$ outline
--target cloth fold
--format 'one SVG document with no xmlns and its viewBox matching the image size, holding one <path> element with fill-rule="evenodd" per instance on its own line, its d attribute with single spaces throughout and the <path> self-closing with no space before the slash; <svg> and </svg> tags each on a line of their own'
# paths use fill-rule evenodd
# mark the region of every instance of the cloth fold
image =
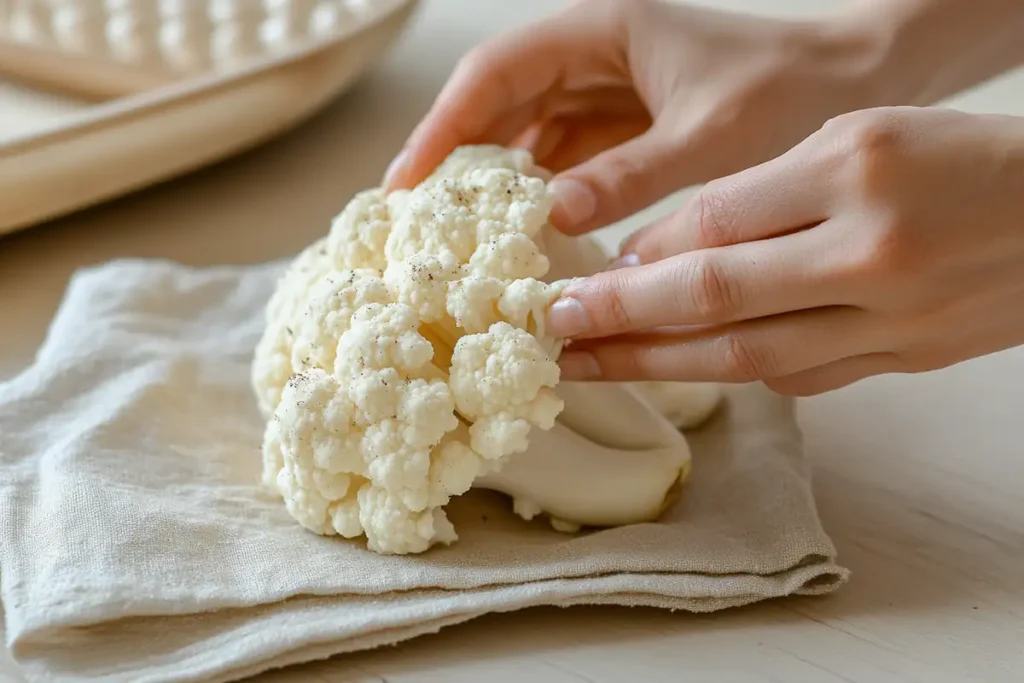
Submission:
<svg viewBox="0 0 1024 683">
<path fill-rule="evenodd" d="M 848 578 L 817 516 L 792 403 L 757 385 L 730 389 L 724 406 L 708 425 L 690 434 L 694 471 L 678 503 L 659 522 L 568 536 L 512 516 L 508 500 L 488 492 L 471 492 L 448 506 L 461 540 L 419 556 L 378 556 L 357 543 L 315 536 L 299 527 L 259 485 L 262 425 L 249 386 L 249 363 L 263 324 L 263 308 L 284 265 L 193 269 L 164 261 L 117 261 L 76 273 L 33 365 L 0 387 L 0 581 L 8 644 L 31 681 L 229 681 L 284 665 L 397 642 L 485 614 L 541 605 L 607 604 L 640 605 L 705 612 L 787 595 L 828 593 Z"/>
</svg>

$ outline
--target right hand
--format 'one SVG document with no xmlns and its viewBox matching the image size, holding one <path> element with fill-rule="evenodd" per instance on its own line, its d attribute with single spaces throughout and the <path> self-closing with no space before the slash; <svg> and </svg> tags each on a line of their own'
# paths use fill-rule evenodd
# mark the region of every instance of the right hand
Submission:
<svg viewBox="0 0 1024 683">
<path fill-rule="evenodd" d="M 387 189 L 410 188 L 422 180 L 458 145 L 487 143 L 527 147 L 540 165 L 557 174 L 551 183 L 557 198 L 551 221 L 566 234 L 580 234 L 613 223 L 651 205 L 678 189 L 740 171 L 783 153 L 837 114 L 885 103 L 874 79 L 882 57 L 869 35 L 849 28 L 841 17 L 815 22 L 784 21 L 648 0 L 582 0 L 553 17 L 487 41 L 463 58 L 426 117 L 416 128 L 385 179 Z"/>
</svg>

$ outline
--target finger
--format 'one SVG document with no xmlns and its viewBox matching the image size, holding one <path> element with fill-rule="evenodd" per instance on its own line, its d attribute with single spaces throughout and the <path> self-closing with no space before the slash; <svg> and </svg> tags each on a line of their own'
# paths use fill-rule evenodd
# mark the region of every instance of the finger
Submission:
<svg viewBox="0 0 1024 683">
<path fill-rule="evenodd" d="M 622 255 L 636 254 L 635 263 L 652 263 L 676 254 L 770 238 L 817 224 L 828 218 L 831 176 L 820 161 L 822 156 L 812 144 L 796 147 L 780 157 L 733 175 L 707 183 L 678 211 L 633 234 L 622 246 Z"/>
<path fill-rule="evenodd" d="M 492 144 L 504 146 L 512 146 L 515 140 L 523 135 L 537 123 L 539 105 L 535 102 L 530 102 L 511 111 L 487 131 L 476 138 L 466 142 L 472 144 Z"/>
<path fill-rule="evenodd" d="M 548 328 L 554 336 L 574 339 L 604 337 L 665 326 L 720 324 L 824 306 L 850 304 L 854 296 L 834 263 L 843 256 L 835 249 L 828 231 L 815 229 L 763 241 L 686 253 L 650 265 L 608 271 L 571 283 L 548 311 Z"/>
<path fill-rule="evenodd" d="M 587 69 L 580 63 L 611 64 L 616 62 L 614 56 L 620 44 L 621 23 L 610 19 L 603 13 L 591 13 L 572 7 L 558 16 L 508 33 L 478 47 L 461 60 L 429 111 L 413 132 L 401 153 L 387 170 L 384 183 L 387 189 L 409 188 L 420 182 L 457 147 L 480 137 L 510 111 L 535 99 L 567 77 L 572 70 Z"/>
<path fill-rule="evenodd" d="M 649 206 L 679 188 L 682 175 L 680 168 L 683 151 L 656 123 L 644 133 L 608 150 L 604 151 L 556 176 L 550 185 L 557 201 L 552 213 L 552 224 L 566 234 L 579 235 L 608 225 Z"/>
<path fill-rule="evenodd" d="M 602 85 L 599 81 L 585 85 L 579 83 L 574 90 L 557 89 L 542 99 L 538 107 L 538 118 L 549 119 L 599 113 L 604 116 L 624 118 L 629 117 L 645 117 L 650 121 L 650 112 L 631 87 L 620 85 Z"/>
<path fill-rule="evenodd" d="M 842 388 L 873 376 L 891 373 L 906 372 L 903 363 L 899 357 L 892 353 L 878 352 L 838 360 L 823 366 L 803 371 L 787 376 L 771 379 L 765 383 L 777 393 L 793 396 L 813 396 Z"/>
<path fill-rule="evenodd" d="M 573 342 L 559 359 L 565 381 L 690 381 L 736 383 L 765 380 L 799 373 L 846 358 L 874 351 L 888 343 L 885 332 L 865 311 L 850 307 L 834 307 L 804 311 L 679 334 L 659 331 L 607 339 Z"/>
<path fill-rule="evenodd" d="M 576 92 L 560 92 L 527 102 L 504 115 L 487 131 L 469 142 L 476 144 L 488 143 L 508 146 L 532 128 L 540 126 L 546 122 L 558 120 L 569 121 L 573 128 L 585 137 L 600 129 L 606 120 L 615 121 L 622 119 L 640 119 L 648 122 L 644 128 L 631 133 L 630 137 L 644 130 L 649 126 L 650 118 L 646 110 L 636 97 L 620 88 L 595 88 Z"/>
<path fill-rule="evenodd" d="M 538 122 L 529 128 L 513 142 L 513 146 L 521 148 L 530 152 L 536 164 L 550 170 L 546 162 L 547 158 L 558 146 L 567 133 L 566 126 L 559 120 Z"/>
<path fill-rule="evenodd" d="M 605 151 L 623 144 L 647 132 L 651 125 L 651 118 L 645 111 L 629 115 L 618 116 L 586 115 L 571 117 L 563 117 L 558 120 L 565 129 L 565 133 L 556 145 L 546 150 L 543 160 L 544 166 L 560 173 L 586 162 Z"/>
</svg>

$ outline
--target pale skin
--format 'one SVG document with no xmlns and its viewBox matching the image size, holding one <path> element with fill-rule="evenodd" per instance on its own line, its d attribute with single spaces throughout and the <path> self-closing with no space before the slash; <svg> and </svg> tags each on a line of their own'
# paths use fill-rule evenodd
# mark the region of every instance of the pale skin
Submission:
<svg viewBox="0 0 1024 683">
<path fill-rule="evenodd" d="M 419 183 L 455 146 L 485 142 L 524 147 L 555 174 L 553 223 L 567 234 L 582 234 L 618 221 L 689 185 L 703 185 L 681 209 L 632 234 L 607 270 L 575 284 L 550 308 L 550 330 L 571 340 L 560 361 L 565 380 L 603 381 L 664 380 L 735 382 L 763 381 L 780 393 L 813 396 L 875 375 L 930 371 L 1024 344 L 1024 117 L 969 114 L 933 106 L 935 102 L 1024 63 L 1024 2 L 1009 0 L 860 0 L 834 15 L 805 23 L 775 20 L 644 0 L 584 0 L 537 24 L 497 37 L 467 55 L 389 170 L 385 182 L 391 190 Z"/>
</svg>

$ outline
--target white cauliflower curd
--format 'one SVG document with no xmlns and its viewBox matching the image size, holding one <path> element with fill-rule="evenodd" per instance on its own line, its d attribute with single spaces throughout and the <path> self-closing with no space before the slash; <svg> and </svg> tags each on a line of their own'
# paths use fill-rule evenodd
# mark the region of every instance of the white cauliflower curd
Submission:
<svg viewBox="0 0 1024 683">
<path fill-rule="evenodd" d="M 480 475 L 496 471 L 507 457 L 527 449 L 531 428 L 551 429 L 564 404 L 553 390 L 559 381 L 558 342 L 543 335 L 543 312 L 561 290 L 561 284 L 543 282 L 549 263 L 534 241 L 547 222 L 552 202 L 543 180 L 523 173 L 533 164 L 528 154 L 489 147 L 458 149 L 431 177 L 413 190 L 384 195 L 379 189 L 358 193 L 335 220 L 327 237 L 308 247 L 288 268 L 268 305 L 266 330 L 255 352 L 252 379 L 261 411 L 269 418 L 264 440 L 264 484 L 281 495 L 290 514 L 308 530 L 350 538 L 365 536 L 370 549 L 383 553 L 416 553 L 456 538 L 442 508 L 452 496 L 466 492 Z"/>
<path fill-rule="evenodd" d="M 671 492 L 689 471 L 689 450 L 670 414 L 695 423 L 718 399 L 704 392 L 705 405 L 682 407 L 672 402 L 683 395 L 652 383 L 649 397 L 641 385 L 559 386 L 558 356 L 563 341 L 545 334 L 544 313 L 568 280 L 550 281 L 552 253 L 544 248 L 553 199 L 528 153 L 491 146 L 470 146 L 458 149 L 425 181 L 411 191 L 368 190 L 355 195 L 333 222 L 329 233 L 299 254 L 285 271 L 266 309 L 266 329 L 256 348 L 251 377 L 260 410 L 268 420 L 263 440 L 263 485 L 281 496 L 293 519 L 316 534 L 366 539 L 368 548 L 378 553 L 417 553 L 458 538 L 443 509 L 450 499 L 476 486 L 505 492 L 515 498 L 515 510 L 526 519 L 545 511 L 558 529 L 649 521 L 661 513 Z M 532 447 L 545 434 L 543 454 Z M 580 486 L 568 486 L 575 471 Z"/>
</svg>

